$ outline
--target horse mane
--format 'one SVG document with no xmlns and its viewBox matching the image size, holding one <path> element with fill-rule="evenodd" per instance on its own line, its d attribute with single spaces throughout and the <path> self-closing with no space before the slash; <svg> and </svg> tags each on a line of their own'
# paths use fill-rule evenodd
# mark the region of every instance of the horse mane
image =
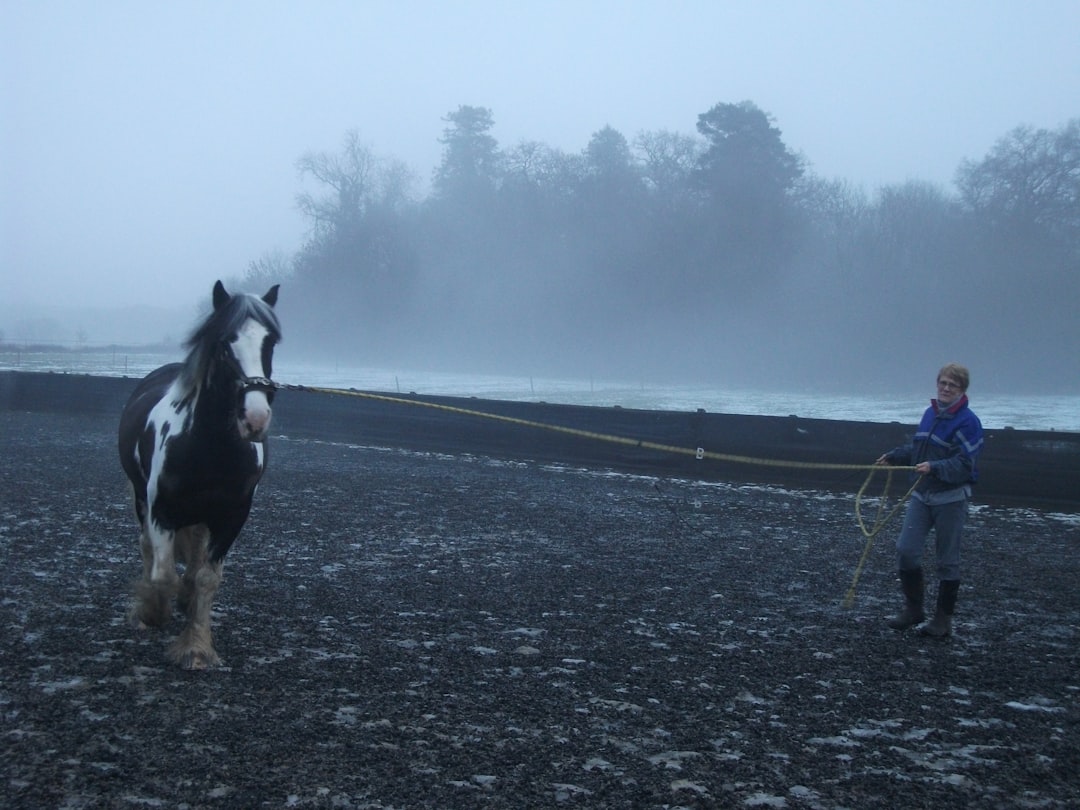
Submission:
<svg viewBox="0 0 1080 810">
<path fill-rule="evenodd" d="M 274 342 L 281 340 L 281 329 L 279 320 L 273 308 L 260 297 L 250 294 L 234 294 L 222 305 L 210 313 L 202 323 L 193 330 L 183 345 L 189 351 L 180 372 L 179 380 L 185 392 L 192 392 L 205 380 L 222 340 L 236 334 L 248 319 L 254 319 L 268 329 Z"/>
</svg>

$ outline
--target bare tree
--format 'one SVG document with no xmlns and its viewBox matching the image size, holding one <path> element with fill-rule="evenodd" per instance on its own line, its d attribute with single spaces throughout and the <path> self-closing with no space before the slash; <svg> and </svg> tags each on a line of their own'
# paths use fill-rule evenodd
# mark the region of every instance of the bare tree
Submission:
<svg viewBox="0 0 1080 810">
<path fill-rule="evenodd" d="M 958 170 L 956 181 L 964 203 L 997 226 L 1025 228 L 1031 226 L 1076 238 L 1080 236 L 1080 119 L 1074 119 L 1056 131 L 1020 126 L 997 142 L 990 153 L 980 161 L 965 161 Z"/>
<path fill-rule="evenodd" d="M 650 188 L 665 197 L 672 198 L 684 192 L 689 187 L 689 179 L 700 156 L 703 148 L 701 140 L 695 137 L 666 130 L 640 132 L 634 140 L 633 147 L 642 166 L 643 177 Z"/>
<path fill-rule="evenodd" d="M 323 193 L 316 195 L 306 192 L 296 195 L 297 206 L 311 221 L 316 234 L 343 228 L 359 220 L 371 206 L 379 205 L 396 209 L 409 201 L 415 176 L 403 161 L 379 159 L 362 140 L 355 129 L 346 133 L 342 150 L 338 153 L 308 152 L 298 160 L 297 167 L 302 177 L 309 176 L 323 185 Z"/>
</svg>

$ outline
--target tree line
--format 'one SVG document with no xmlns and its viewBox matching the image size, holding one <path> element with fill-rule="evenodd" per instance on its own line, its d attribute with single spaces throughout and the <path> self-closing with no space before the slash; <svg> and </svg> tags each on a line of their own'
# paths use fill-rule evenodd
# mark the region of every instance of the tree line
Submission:
<svg viewBox="0 0 1080 810">
<path fill-rule="evenodd" d="M 255 290 L 285 280 L 290 340 L 298 351 L 363 364 L 409 363 L 464 371 L 678 377 L 831 386 L 846 379 L 880 379 L 882 372 L 926 377 L 928 362 L 963 359 L 1002 387 L 1052 381 L 1054 389 L 1077 380 L 1080 325 L 1080 118 L 1052 130 L 1019 126 L 1001 137 L 987 155 L 958 165 L 952 190 L 916 179 L 868 192 L 847 182 L 816 176 L 807 160 L 787 146 L 773 118 L 752 102 L 717 104 L 698 116 L 694 135 L 657 129 L 629 138 L 606 125 L 576 154 L 530 140 L 504 147 L 493 137 L 494 113 L 485 107 L 461 106 L 443 118 L 442 157 L 426 194 L 415 194 L 415 174 L 401 160 L 376 155 L 356 131 L 347 132 L 340 151 L 303 154 L 297 165 L 308 188 L 296 201 L 310 228 L 303 246 L 292 256 L 268 256 L 252 263 L 242 284 Z"/>
</svg>

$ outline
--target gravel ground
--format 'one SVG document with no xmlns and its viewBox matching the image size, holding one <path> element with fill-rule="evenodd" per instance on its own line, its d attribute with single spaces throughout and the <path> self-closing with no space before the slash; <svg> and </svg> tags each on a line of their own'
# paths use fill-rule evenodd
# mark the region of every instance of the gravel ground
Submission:
<svg viewBox="0 0 1080 810">
<path fill-rule="evenodd" d="M 226 665 L 210 672 L 188 673 L 166 664 L 165 649 L 180 625 L 140 635 L 124 620 L 138 563 L 134 517 L 114 446 L 115 419 L 105 416 L 0 411 L 0 519 L 3 778 L 0 803 L 12 807 L 637 807 L 1049 807 L 1080 807 L 1080 524 L 1076 516 L 983 507 L 973 513 L 955 637 L 941 642 L 888 630 L 881 619 L 897 606 L 890 531 L 875 544 L 851 609 L 841 606 L 863 546 L 849 496 L 631 476 L 564 466 L 526 464 L 276 437 L 251 520 L 229 555 L 216 610 L 216 643 Z"/>
</svg>

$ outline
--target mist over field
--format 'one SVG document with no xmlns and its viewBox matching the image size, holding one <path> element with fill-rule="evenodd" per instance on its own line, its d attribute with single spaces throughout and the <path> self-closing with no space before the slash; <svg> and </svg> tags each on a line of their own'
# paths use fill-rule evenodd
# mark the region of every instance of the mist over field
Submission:
<svg viewBox="0 0 1080 810">
<path fill-rule="evenodd" d="M 1074 392 L 1080 378 L 1080 322 L 1074 311 L 1080 296 L 1080 214 L 1072 203 L 1080 183 L 1080 125 L 1076 120 L 1053 132 L 1018 128 L 1004 135 L 986 157 L 958 166 L 958 192 L 913 181 L 868 195 L 849 185 L 816 177 L 786 144 L 771 117 L 751 102 L 717 105 L 699 118 L 698 136 L 643 132 L 632 141 L 609 127 L 596 133 L 580 154 L 529 143 L 504 150 L 489 133 L 494 116 L 485 108 L 463 106 L 447 115 L 443 158 L 428 196 L 412 194 L 408 171 L 400 162 L 377 155 L 351 131 L 339 151 L 306 153 L 298 162 L 307 188 L 297 204 L 310 229 L 298 252 L 266 254 L 226 280 L 230 289 L 260 292 L 282 283 L 280 311 L 287 329 L 282 355 L 311 362 L 477 372 L 860 391 L 907 387 L 929 378 L 948 359 L 967 363 L 984 391 L 1037 386 L 1042 392 Z M 26 345 L 45 341 L 74 345 L 179 343 L 209 303 L 209 291 L 174 307 L 73 307 L 34 318 L 9 307 L 0 311 L 7 340 Z M 1048 174 L 1057 178 L 1033 199 L 1026 190 Z"/>
<path fill-rule="evenodd" d="M 311 227 L 301 251 L 253 263 L 239 284 L 258 292 L 282 280 L 281 312 L 291 326 L 290 351 L 312 359 L 482 372 L 567 375 L 831 390 L 862 390 L 923 382 L 944 362 L 957 359 L 971 366 L 984 391 L 1036 385 L 1043 391 L 1075 390 L 1080 374 L 1080 320 L 1073 316 L 1080 287 L 1080 119 L 1052 131 L 1018 127 L 1002 136 L 985 157 L 960 164 L 954 192 L 915 180 L 870 194 L 814 175 L 806 159 L 789 148 L 773 118 L 751 102 L 719 103 L 698 117 L 697 135 L 645 131 L 631 140 L 608 126 L 594 134 L 583 151 L 571 154 L 534 142 L 503 149 L 491 134 L 494 117 L 487 108 L 460 106 L 445 117 L 443 156 L 428 196 L 412 197 L 403 165 L 377 155 L 351 131 L 339 151 L 307 153 L 298 163 L 310 189 L 297 200 Z"/>
<path fill-rule="evenodd" d="M 1 204 L 0 342 L 10 346 L 177 345 L 208 305 L 212 282 L 261 293 L 277 282 L 286 337 L 278 356 L 333 364 L 837 391 L 892 391 L 926 385 L 942 362 L 968 364 L 975 390 L 1080 391 L 1080 108 L 1080 49 L 1074 48 L 1080 10 L 1068 3 L 893 8 L 848 4 L 643 4 L 631 20 L 620 4 L 425 4 L 148 7 L 116 1 L 93 7 L 47 1 L 1 9 L 4 120 Z"/>
</svg>

